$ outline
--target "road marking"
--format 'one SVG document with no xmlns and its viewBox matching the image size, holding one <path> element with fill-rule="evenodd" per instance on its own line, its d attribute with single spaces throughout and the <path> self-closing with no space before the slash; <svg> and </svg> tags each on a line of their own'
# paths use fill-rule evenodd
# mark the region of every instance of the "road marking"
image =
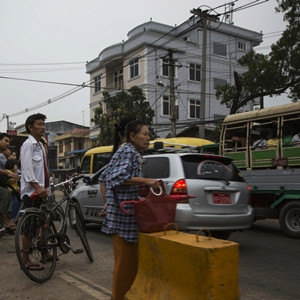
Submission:
<svg viewBox="0 0 300 300">
<path fill-rule="evenodd" d="M 69 271 L 57 271 L 56 274 L 61 278 L 71 284 L 77 287 L 86 293 L 94 297 L 99 300 L 106 300 L 110 299 L 111 295 L 111 291 L 106 288 L 96 284 L 93 282 L 88 280 L 84 277 L 83 277 L 78 274 L 68 270 Z"/>
</svg>

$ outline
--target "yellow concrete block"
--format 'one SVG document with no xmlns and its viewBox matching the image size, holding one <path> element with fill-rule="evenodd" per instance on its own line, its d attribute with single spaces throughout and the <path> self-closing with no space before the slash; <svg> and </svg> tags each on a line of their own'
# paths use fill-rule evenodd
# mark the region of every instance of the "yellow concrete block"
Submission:
<svg viewBox="0 0 300 300">
<path fill-rule="evenodd" d="M 165 231 L 167 233 L 139 234 L 139 264 L 138 273 L 134 282 L 130 290 L 126 295 L 125 299 L 130 300 L 211 300 L 234 300 L 239 299 L 238 277 L 239 263 L 239 259 L 238 244 L 233 242 L 174 231 Z"/>
</svg>

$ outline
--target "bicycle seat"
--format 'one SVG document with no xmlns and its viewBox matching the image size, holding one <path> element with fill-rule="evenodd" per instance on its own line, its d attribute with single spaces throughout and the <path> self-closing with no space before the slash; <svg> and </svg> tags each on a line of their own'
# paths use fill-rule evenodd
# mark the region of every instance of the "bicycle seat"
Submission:
<svg viewBox="0 0 300 300">
<path fill-rule="evenodd" d="M 30 197 L 32 201 L 38 201 L 40 198 L 38 193 L 35 192 L 31 194 Z"/>
</svg>

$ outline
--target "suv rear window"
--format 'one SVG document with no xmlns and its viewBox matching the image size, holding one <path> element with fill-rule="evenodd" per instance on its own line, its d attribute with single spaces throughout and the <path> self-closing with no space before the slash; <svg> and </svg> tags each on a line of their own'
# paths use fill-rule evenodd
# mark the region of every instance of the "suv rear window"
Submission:
<svg viewBox="0 0 300 300">
<path fill-rule="evenodd" d="M 244 178 L 240 174 L 240 173 L 230 160 L 224 157 L 212 156 L 211 157 L 207 156 L 202 157 L 198 155 L 189 155 L 181 157 L 185 174 L 186 179 L 222 179 L 232 181 L 244 182 Z"/>
<path fill-rule="evenodd" d="M 151 178 L 168 178 L 169 176 L 170 171 L 169 160 L 167 157 L 153 157 L 149 158 L 144 158 L 143 160 L 142 169 L 142 173 L 144 177 Z"/>
</svg>

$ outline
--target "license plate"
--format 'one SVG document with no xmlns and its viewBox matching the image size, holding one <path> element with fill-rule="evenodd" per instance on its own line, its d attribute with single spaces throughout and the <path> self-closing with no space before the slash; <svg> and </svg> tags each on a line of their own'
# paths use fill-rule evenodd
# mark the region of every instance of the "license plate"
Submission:
<svg viewBox="0 0 300 300">
<path fill-rule="evenodd" d="M 213 203 L 216 204 L 231 204 L 231 199 L 230 194 L 224 193 L 213 193 Z"/>
</svg>

